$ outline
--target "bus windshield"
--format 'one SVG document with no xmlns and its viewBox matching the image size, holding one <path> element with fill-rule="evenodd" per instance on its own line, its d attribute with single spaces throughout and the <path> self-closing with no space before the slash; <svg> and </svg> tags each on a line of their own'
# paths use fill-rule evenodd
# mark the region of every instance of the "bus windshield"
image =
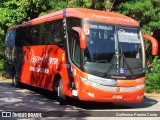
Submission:
<svg viewBox="0 0 160 120">
<path fill-rule="evenodd" d="M 128 75 L 134 75 L 138 74 L 142 72 L 143 65 L 142 60 L 142 47 L 140 33 L 138 28 L 132 27 L 124 27 L 102 23 L 90 22 L 89 26 L 89 30 L 86 32 L 87 36 L 87 47 L 84 53 L 85 64 L 84 68 L 88 69 L 102 73 L 106 72 L 106 74 L 117 75 L 119 74 L 119 69 L 123 67 L 124 71 L 123 74 Z"/>
</svg>

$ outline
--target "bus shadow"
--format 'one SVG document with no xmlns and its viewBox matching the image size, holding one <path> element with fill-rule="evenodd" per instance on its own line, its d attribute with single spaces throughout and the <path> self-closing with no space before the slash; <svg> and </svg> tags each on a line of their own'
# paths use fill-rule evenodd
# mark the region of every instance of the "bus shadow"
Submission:
<svg viewBox="0 0 160 120">
<path fill-rule="evenodd" d="M 12 116 L 14 116 L 16 120 L 17 118 L 17 114 L 15 114 L 16 112 L 23 113 L 28 113 L 26 112 L 33 113 L 41 113 L 43 117 L 82 117 L 80 116 L 88 117 L 92 114 L 90 114 L 84 111 L 80 111 L 75 108 L 71 106 L 61 106 L 58 104 L 56 98 L 52 99 L 53 96 L 52 96 L 51 92 L 46 91 L 41 89 L 29 86 L 22 86 L 22 88 L 21 89 L 12 87 L 11 83 L 7 83 L 3 82 L 4 83 L 0 83 L 0 109 L 3 111 L 8 111 L 12 113 Z M 85 118 L 80 119 L 83 120 L 85 120 Z M 69 110 L 71 111 L 68 111 Z"/>
<path fill-rule="evenodd" d="M 106 103 L 96 102 L 92 102 L 88 101 L 90 102 L 75 100 L 77 99 L 68 98 L 68 101 L 67 102 L 69 106 L 73 106 L 81 109 L 91 110 L 95 109 L 93 110 L 109 109 L 132 109 L 147 108 L 152 106 L 158 103 L 159 102 L 155 99 L 147 97 L 145 97 L 142 103 Z M 57 95 L 53 94 L 54 93 L 43 89 L 42 89 L 25 85 L 25 88 L 40 94 L 49 99 L 52 99 L 58 101 L 58 99 Z"/>
<path fill-rule="evenodd" d="M 90 110 L 94 109 L 95 110 L 100 110 L 107 109 L 105 110 L 109 109 L 107 110 L 113 109 L 111 110 L 124 109 L 122 110 L 127 109 L 136 109 L 134 110 L 142 108 L 148 108 L 152 106 L 157 104 L 159 102 L 156 100 L 151 98 L 145 97 L 143 102 L 141 103 L 108 103 L 92 102 L 87 102 L 75 100 L 71 100 L 69 103 L 70 105 L 75 106 L 79 108 Z"/>
</svg>

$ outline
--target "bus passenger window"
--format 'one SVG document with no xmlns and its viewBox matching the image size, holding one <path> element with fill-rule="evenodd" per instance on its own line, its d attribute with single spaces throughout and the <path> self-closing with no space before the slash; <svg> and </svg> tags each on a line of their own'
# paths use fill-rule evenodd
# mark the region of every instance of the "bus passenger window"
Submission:
<svg viewBox="0 0 160 120">
<path fill-rule="evenodd" d="M 79 43 L 78 36 L 75 36 L 73 39 L 73 44 L 72 55 L 72 59 L 75 64 L 79 67 L 80 67 L 80 47 Z"/>
</svg>

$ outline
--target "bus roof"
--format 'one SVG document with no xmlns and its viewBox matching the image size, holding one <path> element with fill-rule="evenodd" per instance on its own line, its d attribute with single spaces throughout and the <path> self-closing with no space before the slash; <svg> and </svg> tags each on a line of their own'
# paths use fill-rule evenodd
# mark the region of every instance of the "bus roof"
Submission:
<svg viewBox="0 0 160 120">
<path fill-rule="evenodd" d="M 103 11 L 90 9 L 82 8 L 78 8 L 72 9 L 73 8 L 69 9 L 68 10 L 68 14 L 69 12 L 68 16 L 74 16 L 84 19 L 90 19 L 88 20 L 93 21 L 104 22 L 114 24 L 126 25 L 133 26 L 139 26 L 139 23 L 135 20 L 134 19 L 121 14 L 116 13 L 112 12 Z M 73 14 L 75 15 L 72 15 Z"/>
<path fill-rule="evenodd" d="M 95 10 L 83 8 L 68 8 L 67 7 L 65 16 L 70 17 L 74 17 L 83 19 L 87 19 L 91 21 L 103 22 L 107 23 L 123 25 L 133 26 L 137 26 L 138 28 L 139 24 L 135 19 L 134 21 L 134 19 L 121 14 L 116 13 L 112 12 L 101 11 L 99 10 Z M 65 10 L 62 10 L 55 12 L 36 18 L 22 24 L 23 27 L 28 26 L 38 24 L 45 22 L 46 22 L 58 19 L 63 18 L 64 14 L 63 15 L 64 11 Z M 13 27 L 9 29 L 14 29 L 18 27 Z"/>
</svg>

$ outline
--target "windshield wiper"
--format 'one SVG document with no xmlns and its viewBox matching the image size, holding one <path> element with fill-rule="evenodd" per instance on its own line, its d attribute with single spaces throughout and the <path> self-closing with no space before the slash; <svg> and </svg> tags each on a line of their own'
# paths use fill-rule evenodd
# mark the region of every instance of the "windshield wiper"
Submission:
<svg viewBox="0 0 160 120">
<path fill-rule="evenodd" d="M 101 76 L 102 77 L 106 77 L 106 76 L 110 71 L 112 67 L 115 63 L 115 61 L 114 63 L 116 56 L 115 58 L 115 54 L 114 54 L 110 64 L 109 69 L 107 66 Z M 108 69 L 108 70 L 107 71 L 107 69 Z M 105 73 L 105 71 L 106 71 L 106 72 Z"/>
<path fill-rule="evenodd" d="M 104 72 L 102 73 L 101 77 L 106 77 L 106 75 L 109 73 L 113 65 L 115 65 L 115 62 L 116 62 L 116 70 L 118 70 L 117 68 L 119 68 L 119 52 L 118 52 L 118 40 L 116 35 L 116 33 L 114 33 L 115 43 L 116 45 L 115 46 L 117 46 L 115 50 L 115 54 L 113 55 L 113 57 L 110 63 L 110 66 L 105 68 Z M 117 43 L 117 44 L 116 43 Z M 108 70 L 107 70 L 108 69 Z M 117 72 L 118 72 L 118 71 Z"/>
<path fill-rule="evenodd" d="M 120 61 L 120 67 L 122 64 L 122 68 L 124 68 L 124 63 L 126 63 L 126 65 L 132 75 L 133 78 L 135 78 L 135 75 L 132 70 L 125 57 L 123 54 L 123 50 L 121 44 L 120 46 L 120 58 L 121 56 Z"/>
<path fill-rule="evenodd" d="M 135 75 L 132 70 L 126 59 L 124 55 L 122 53 L 121 57 L 122 61 L 124 61 L 122 66 L 124 67 L 124 64 L 125 62 L 128 69 L 132 75 L 133 78 L 135 78 Z"/>
<path fill-rule="evenodd" d="M 135 77 L 135 75 L 132 70 L 125 57 L 123 54 L 123 51 L 121 46 L 120 49 L 121 47 L 119 58 L 120 56 L 120 65 L 123 69 L 124 68 L 124 64 L 126 64 L 127 67 L 131 74 L 134 79 Z M 117 62 L 117 56 L 114 54 L 109 67 L 106 67 L 104 71 L 101 76 L 102 77 L 106 77 L 106 76 L 110 71 L 112 68 L 114 64 L 115 66 L 115 59 Z M 116 68 L 118 72 L 120 68 L 119 67 L 117 68 L 116 66 Z M 117 63 L 116 64 L 117 66 Z M 108 70 L 107 71 L 107 69 L 108 69 Z M 106 72 L 105 73 L 105 71 L 106 71 Z M 119 72 L 118 73 L 119 75 Z"/>
</svg>

